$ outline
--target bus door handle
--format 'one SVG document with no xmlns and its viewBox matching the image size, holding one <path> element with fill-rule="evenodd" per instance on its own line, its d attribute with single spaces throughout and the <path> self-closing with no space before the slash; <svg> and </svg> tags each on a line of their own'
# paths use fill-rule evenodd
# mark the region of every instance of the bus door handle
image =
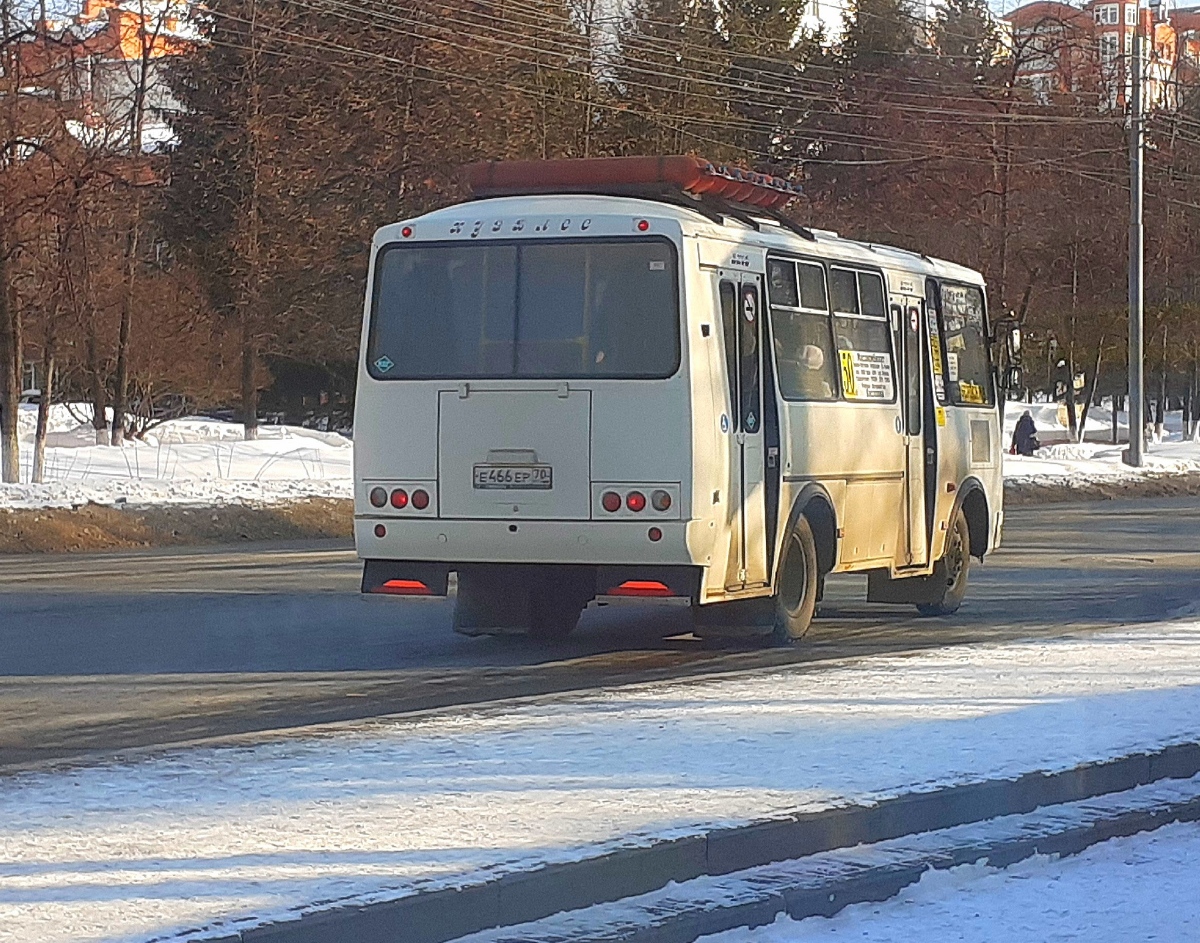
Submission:
<svg viewBox="0 0 1200 943">
<path fill-rule="evenodd" d="M 894 427 L 897 434 L 903 434 L 904 426 L 901 417 L 897 415 L 894 422 Z"/>
</svg>

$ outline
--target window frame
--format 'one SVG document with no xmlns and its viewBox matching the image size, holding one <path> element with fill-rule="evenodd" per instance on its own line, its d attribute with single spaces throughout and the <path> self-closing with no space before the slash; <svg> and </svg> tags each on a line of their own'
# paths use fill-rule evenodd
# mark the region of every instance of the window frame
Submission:
<svg viewBox="0 0 1200 943">
<path fill-rule="evenodd" d="M 785 396 L 779 386 L 778 363 L 774 365 L 776 394 L 787 403 L 834 403 L 853 406 L 872 405 L 896 405 L 899 395 L 899 377 L 894 337 L 889 311 L 890 298 L 887 278 L 882 268 L 796 254 L 787 254 L 769 251 L 763 269 L 773 260 L 792 262 L 796 265 L 806 264 L 820 267 L 825 283 L 826 305 L 825 309 L 803 307 L 803 297 L 800 290 L 799 273 L 797 268 L 797 298 L 801 303 L 800 307 L 778 304 L 771 300 L 769 284 L 765 285 L 766 291 L 765 309 L 770 313 L 777 309 L 813 316 L 825 316 L 829 328 L 836 381 L 836 395 L 831 398 L 794 398 Z M 882 324 L 885 329 L 892 380 L 892 397 L 887 399 L 847 398 L 842 381 L 840 357 L 841 349 L 837 343 L 835 321 L 837 317 L 852 318 Z M 834 312 L 830 274 L 835 269 L 854 273 L 859 313 Z M 882 315 L 862 314 L 862 294 L 858 279 L 860 273 L 878 276 L 882 286 L 884 311 Z M 772 335 L 771 356 L 775 355 Z M 775 324 L 771 316 L 771 328 L 773 334 Z"/>
<path fill-rule="evenodd" d="M 683 366 L 684 296 L 685 281 L 681 266 L 682 254 L 678 245 L 669 237 L 662 235 L 639 235 L 635 236 L 601 236 L 534 238 L 500 238 L 483 240 L 443 239 L 420 241 L 390 241 L 381 245 L 373 254 L 371 261 L 370 303 L 362 361 L 369 379 L 379 382 L 524 382 L 568 381 L 575 382 L 663 381 L 678 377 Z M 382 259 L 389 251 L 452 247 L 457 248 L 478 246 L 489 247 L 514 246 L 517 250 L 517 280 L 519 297 L 521 246 L 622 244 L 623 243 L 660 243 L 670 248 L 675 325 L 673 365 L 669 372 L 631 376 L 592 375 L 530 374 L 488 375 L 431 374 L 422 376 L 378 375 L 374 365 L 372 350 L 376 340 L 376 318 L 382 286 L 379 270 Z"/>
</svg>

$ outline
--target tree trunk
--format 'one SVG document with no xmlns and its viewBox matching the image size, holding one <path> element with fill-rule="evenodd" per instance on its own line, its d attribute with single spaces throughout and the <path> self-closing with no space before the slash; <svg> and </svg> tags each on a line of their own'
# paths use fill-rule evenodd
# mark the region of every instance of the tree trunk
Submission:
<svg viewBox="0 0 1200 943">
<path fill-rule="evenodd" d="M 39 484 L 44 482 L 46 441 L 48 429 L 48 419 L 53 397 L 56 365 L 53 341 L 48 337 L 42 360 L 43 379 L 41 389 L 35 434 L 31 482 Z"/>
<path fill-rule="evenodd" d="M 126 238 L 123 295 L 118 339 L 111 442 L 115 446 L 122 446 L 125 436 L 125 419 L 128 412 L 128 355 L 137 271 L 137 260 L 139 248 L 142 198 L 139 191 L 135 193 L 135 200 L 131 225 Z"/>
<path fill-rule="evenodd" d="M 1074 360 L 1072 356 L 1067 358 L 1066 366 L 1065 399 L 1070 439 L 1074 442 L 1080 441 L 1079 429 L 1074 386 Z"/>
<path fill-rule="evenodd" d="M 258 395 L 256 380 L 257 361 L 258 357 L 256 345 L 250 326 L 244 319 L 242 329 L 242 354 L 241 387 L 242 410 L 245 440 L 252 441 L 258 439 L 258 419 L 257 415 Z"/>
<path fill-rule="evenodd" d="M 89 379 L 91 404 L 93 408 L 93 416 L 92 421 L 97 445 L 103 445 L 108 443 L 106 411 L 107 405 L 107 396 L 100 369 L 94 311 L 86 319 L 86 333 L 85 350 Z"/>
<path fill-rule="evenodd" d="M 1085 393 L 1079 425 L 1080 432 L 1077 441 L 1082 443 L 1086 437 L 1087 418 L 1096 393 L 1101 364 L 1104 339 L 1102 335 L 1097 346 L 1097 352 L 1090 379 L 1085 383 Z"/>
<path fill-rule="evenodd" d="M 1200 395 L 1200 360 L 1194 358 L 1192 363 L 1190 387 L 1192 392 L 1192 400 L 1194 405 Z M 1196 415 L 1200 411 L 1193 407 L 1193 420 L 1188 436 L 1191 440 L 1196 441 L 1200 432 L 1200 416 Z"/>
<path fill-rule="evenodd" d="M 1122 397 L 1118 394 L 1114 394 L 1112 398 L 1111 419 L 1111 443 L 1116 445 L 1119 441 L 1118 417 L 1122 407 Z"/>
<path fill-rule="evenodd" d="M 23 352 L 22 319 L 9 274 L 9 245 L 4 233 L 0 233 L 0 479 L 5 483 L 17 483 L 20 476 L 18 419 L 23 377 Z"/>
</svg>

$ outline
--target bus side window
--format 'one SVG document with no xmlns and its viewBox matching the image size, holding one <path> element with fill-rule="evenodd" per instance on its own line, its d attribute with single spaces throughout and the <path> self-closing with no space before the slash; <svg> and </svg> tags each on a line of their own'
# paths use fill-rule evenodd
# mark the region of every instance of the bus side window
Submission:
<svg viewBox="0 0 1200 943">
<path fill-rule="evenodd" d="M 843 398 L 849 401 L 895 402 L 896 392 L 896 374 L 882 278 L 878 273 L 835 269 L 830 270 L 831 293 L 834 309 L 833 326 L 842 381 L 841 385 Z"/>
<path fill-rule="evenodd" d="M 945 376 L 946 372 L 944 350 L 940 324 L 939 309 L 940 304 L 936 282 L 932 279 L 926 279 L 926 314 L 934 387 L 938 403 L 944 406 L 948 401 Z"/>
<path fill-rule="evenodd" d="M 737 288 L 732 282 L 722 280 L 719 284 L 719 294 L 724 347 L 728 386 L 728 400 L 730 415 L 730 429 L 737 430 L 740 426 L 738 376 L 737 309 Z"/>
<path fill-rule="evenodd" d="M 993 406 L 995 401 L 983 297 L 981 290 L 977 287 L 941 283 L 939 287 L 941 306 L 941 324 L 945 344 L 946 376 L 951 402 L 961 406 Z"/>
<path fill-rule="evenodd" d="M 839 396 L 824 269 L 818 264 L 785 260 L 768 260 L 769 294 L 775 362 L 780 392 L 787 401 L 834 401 Z"/>
</svg>

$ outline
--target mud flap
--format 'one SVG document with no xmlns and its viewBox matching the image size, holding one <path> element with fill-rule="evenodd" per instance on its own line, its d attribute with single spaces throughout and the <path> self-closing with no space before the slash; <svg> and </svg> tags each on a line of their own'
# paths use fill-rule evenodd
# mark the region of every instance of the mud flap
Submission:
<svg viewBox="0 0 1200 943">
<path fill-rule="evenodd" d="M 867 602 L 879 603 L 929 605 L 937 603 L 946 592 L 946 582 L 944 574 L 940 574 L 937 565 L 932 575 L 892 579 L 887 570 L 881 569 L 869 570 L 868 575 Z"/>
<path fill-rule="evenodd" d="M 453 621 L 453 631 L 466 636 L 527 634 L 530 623 L 531 581 L 514 571 L 518 568 L 464 566 L 458 570 L 458 589 Z"/>
<path fill-rule="evenodd" d="M 365 560 L 360 592 L 367 594 L 402 595 L 445 597 L 448 592 L 449 565 L 441 563 L 393 560 Z M 424 588 L 419 590 L 410 586 L 408 592 L 398 592 L 389 585 L 398 581 Z"/>
<path fill-rule="evenodd" d="M 696 633 L 702 637 L 720 636 L 761 635 L 772 631 L 775 620 L 775 597 L 768 596 L 713 603 L 692 608 Z"/>
</svg>

